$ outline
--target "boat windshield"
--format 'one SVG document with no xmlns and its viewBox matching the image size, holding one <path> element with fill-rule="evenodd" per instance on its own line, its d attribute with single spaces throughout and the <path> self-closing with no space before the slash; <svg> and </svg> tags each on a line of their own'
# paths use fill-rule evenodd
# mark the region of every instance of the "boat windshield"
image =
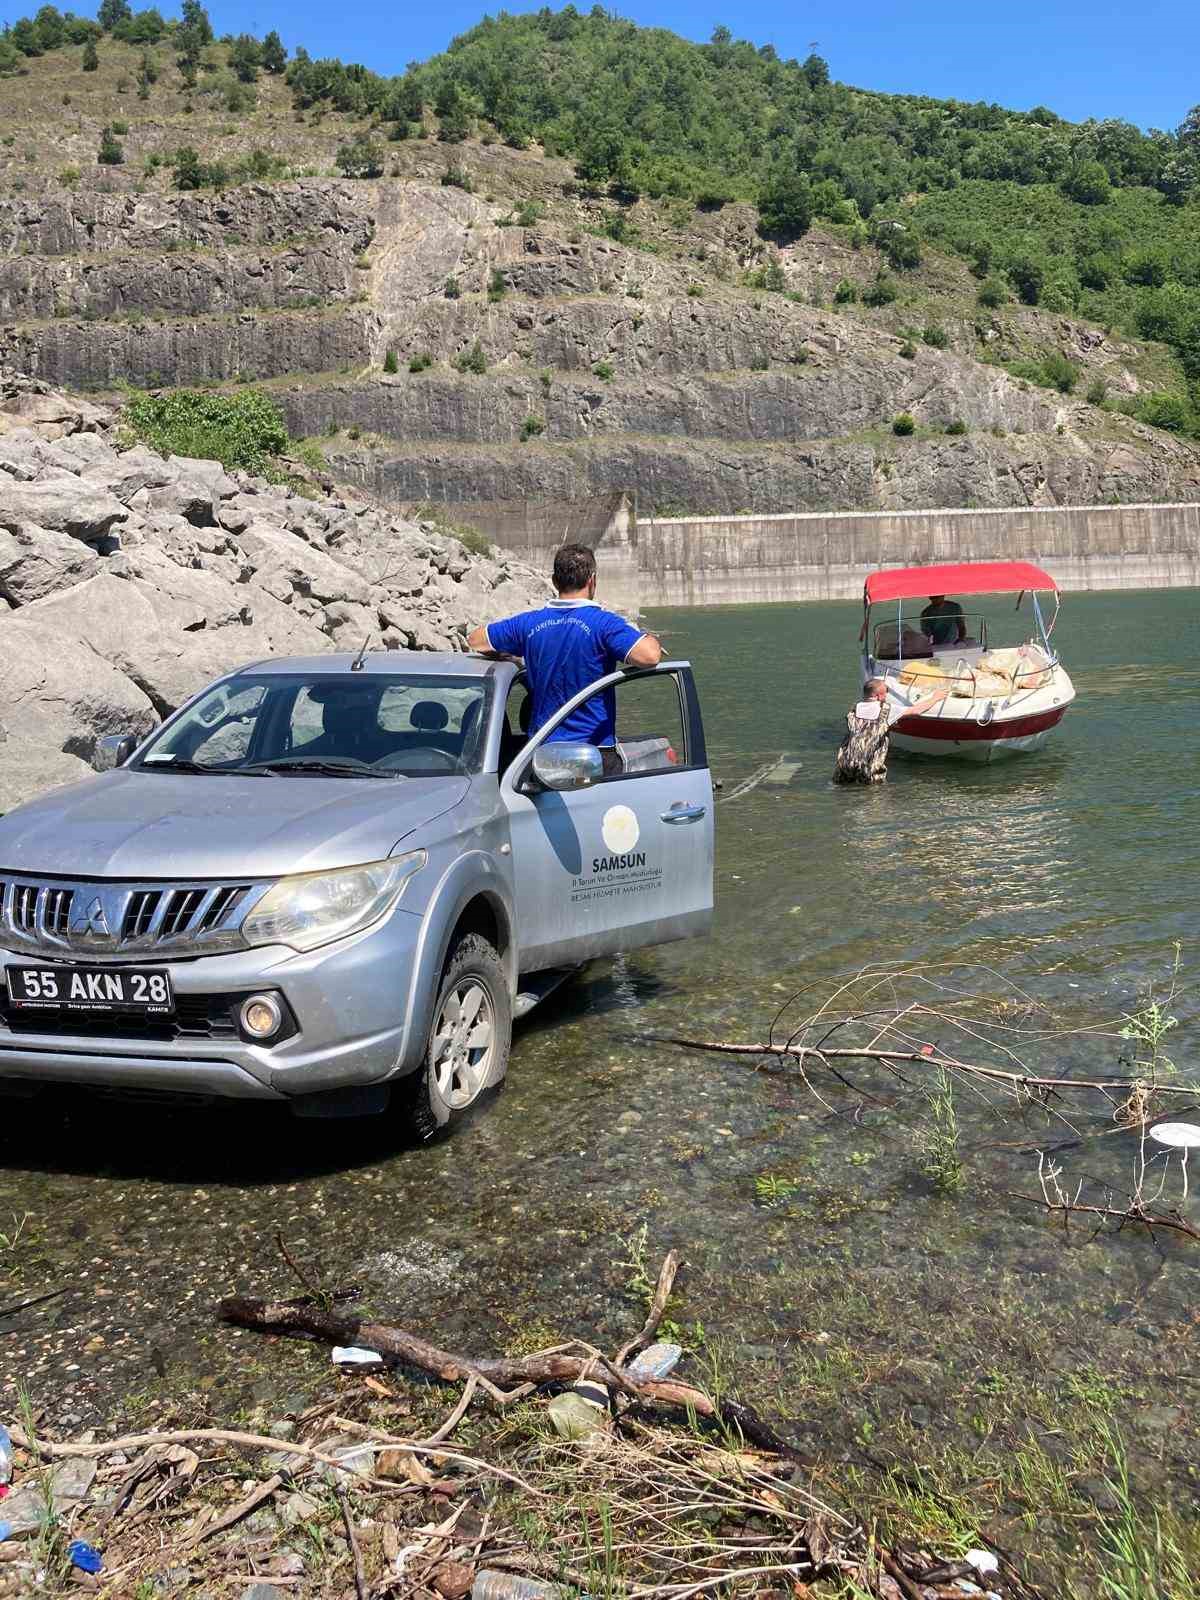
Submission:
<svg viewBox="0 0 1200 1600">
<path fill-rule="evenodd" d="M 461 775 L 480 771 L 491 691 L 491 677 L 370 673 L 351 675 L 247 674 L 213 685 L 155 738 L 131 765 L 142 771 L 257 776 L 292 775 L 319 778 L 398 778 Z"/>
<path fill-rule="evenodd" d="M 948 656 L 976 661 L 981 654 L 1027 645 L 1037 648 L 1048 660 L 1056 659 L 1036 595 L 1023 596 L 1015 612 L 1011 602 L 974 601 L 974 606 L 952 597 L 932 596 L 919 605 L 914 601 L 880 604 L 875 611 L 886 619 L 875 621 L 871 633 L 871 654 L 879 662 L 906 661 Z"/>
</svg>

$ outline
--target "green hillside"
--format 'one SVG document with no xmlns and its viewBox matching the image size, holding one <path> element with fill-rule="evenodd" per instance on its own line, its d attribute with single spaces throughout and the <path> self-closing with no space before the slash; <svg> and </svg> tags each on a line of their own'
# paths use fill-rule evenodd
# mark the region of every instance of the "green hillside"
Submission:
<svg viewBox="0 0 1200 1600">
<path fill-rule="evenodd" d="M 636 25 L 596 8 L 584 15 L 570 5 L 561 11 L 484 19 L 441 54 L 393 79 L 338 60 L 313 60 L 300 49 L 285 70 L 297 120 L 316 122 L 331 112 L 368 125 L 338 153 L 342 172 L 367 177 L 385 170 L 387 144 L 434 136 L 451 151 L 468 138 L 570 158 L 577 192 L 611 202 L 613 237 L 623 238 L 621 212 L 645 197 L 714 210 L 740 199 L 758 206 L 762 234 L 788 243 L 818 221 L 883 252 L 893 275 L 919 272 L 923 245 L 968 261 L 985 311 L 1013 299 L 1168 345 L 1177 358 L 1176 394 L 1156 398 L 1145 419 L 1180 432 L 1200 433 L 1200 106 L 1173 132 L 1145 132 L 1117 120 L 1068 124 L 1043 107 L 1020 113 L 992 105 L 878 94 L 834 82 L 823 59 L 785 60 L 718 27 L 707 45 Z M 175 51 L 168 71 L 202 94 L 216 81 L 208 19 L 197 0 L 186 0 L 182 22 L 165 23 L 157 11 L 132 12 L 125 0 L 102 0 L 100 20 L 115 39 Z M 0 74 L 26 71 L 32 55 L 105 43 L 100 25 L 46 7 L 0 34 Z M 285 67 L 277 35 L 261 43 L 245 36 L 222 40 L 229 111 L 241 110 L 238 90 Z M 219 185 L 244 174 L 198 159 L 173 162 L 176 187 Z"/>
</svg>

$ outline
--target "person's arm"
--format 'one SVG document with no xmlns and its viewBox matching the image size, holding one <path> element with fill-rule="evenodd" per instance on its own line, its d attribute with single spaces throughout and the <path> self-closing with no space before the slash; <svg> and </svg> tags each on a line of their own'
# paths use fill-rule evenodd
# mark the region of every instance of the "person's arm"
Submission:
<svg viewBox="0 0 1200 1600">
<path fill-rule="evenodd" d="M 931 695 L 907 707 L 901 712 L 901 716 L 912 716 L 923 715 L 947 699 L 950 693 L 950 689 L 938 690 Z"/>
<path fill-rule="evenodd" d="M 525 641 L 525 621 L 527 614 L 522 614 L 476 627 L 467 636 L 468 648 L 472 651 L 489 654 L 523 656 Z"/>
<path fill-rule="evenodd" d="M 604 613 L 603 638 L 605 646 L 616 664 L 644 668 L 657 666 L 662 659 L 663 653 L 660 641 L 652 634 L 642 632 L 616 613 Z"/>
<path fill-rule="evenodd" d="M 655 667 L 661 662 L 663 655 L 662 645 L 656 636 L 645 632 L 634 644 L 625 657 L 626 663 L 637 667 Z"/>
</svg>

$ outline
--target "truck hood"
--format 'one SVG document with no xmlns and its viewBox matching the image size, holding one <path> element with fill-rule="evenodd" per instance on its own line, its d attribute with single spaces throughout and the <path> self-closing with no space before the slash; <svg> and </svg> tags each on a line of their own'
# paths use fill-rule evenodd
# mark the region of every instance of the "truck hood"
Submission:
<svg viewBox="0 0 1200 1600">
<path fill-rule="evenodd" d="M 0 818 L 0 870 L 42 876 L 133 880 L 263 878 L 343 867 L 386 858 L 401 841 L 460 802 L 471 788 L 468 778 L 455 776 L 385 780 L 273 775 L 251 777 L 188 775 L 121 769 L 51 791 Z"/>
</svg>

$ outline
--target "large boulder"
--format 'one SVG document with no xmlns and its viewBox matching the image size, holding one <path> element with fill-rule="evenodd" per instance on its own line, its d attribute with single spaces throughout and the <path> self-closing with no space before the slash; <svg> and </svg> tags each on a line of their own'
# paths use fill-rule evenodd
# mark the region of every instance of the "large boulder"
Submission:
<svg viewBox="0 0 1200 1600">
<path fill-rule="evenodd" d="M 0 616 L 0 653 L 5 663 L 0 716 L 11 740 L 23 740 L 49 751 L 63 752 L 90 762 L 100 738 L 108 734 L 149 732 L 159 718 L 149 698 L 124 675 L 79 639 L 10 612 Z M 0 752 L 8 777 L 9 792 L 21 788 L 8 754 Z M 26 793 L 36 793 L 36 784 L 30 783 Z"/>
<path fill-rule="evenodd" d="M 6 473 L 0 473 L 0 526 L 11 531 L 20 523 L 28 523 L 66 534 L 89 543 L 104 541 L 116 526 L 126 520 L 129 511 L 114 495 L 67 472 L 55 470 L 29 482 L 21 482 Z"/>
<path fill-rule="evenodd" d="M 12 529 L 0 528 L 0 597 L 14 607 L 24 605 L 84 580 L 100 559 L 93 548 L 68 535 L 18 521 Z"/>
</svg>

